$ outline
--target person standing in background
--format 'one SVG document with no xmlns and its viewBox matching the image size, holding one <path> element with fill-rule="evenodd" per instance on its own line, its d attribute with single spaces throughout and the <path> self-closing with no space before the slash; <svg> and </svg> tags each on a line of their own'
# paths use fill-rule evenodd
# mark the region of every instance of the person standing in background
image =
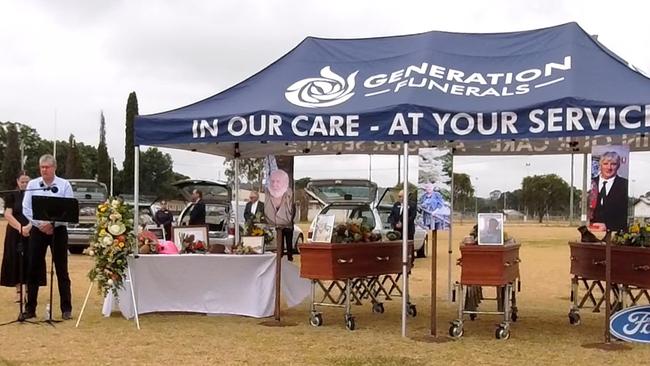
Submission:
<svg viewBox="0 0 650 366">
<path fill-rule="evenodd" d="M 171 240 L 171 231 L 173 219 L 173 215 L 168 209 L 166 201 L 161 201 L 160 208 L 156 213 L 154 217 L 156 224 L 160 227 L 162 226 L 165 236 L 165 240 Z"/>
<path fill-rule="evenodd" d="M 190 211 L 189 225 L 205 225 L 206 221 L 206 209 L 205 205 L 202 201 L 202 191 L 198 190 L 199 189 L 194 189 L 192 193 L 192 198 L 193 206 L 191 212 Z"/>
</svg>

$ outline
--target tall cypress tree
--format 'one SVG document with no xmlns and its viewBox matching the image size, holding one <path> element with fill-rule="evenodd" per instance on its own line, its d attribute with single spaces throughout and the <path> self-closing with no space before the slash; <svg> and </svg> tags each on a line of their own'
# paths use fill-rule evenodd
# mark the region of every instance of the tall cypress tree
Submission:
<svg viewBox="0 0 650 366">
<path fill-rule="evenodd" d="M 121 178 L 122 186 L 122 193 L 133 193 L 134 167 L 134 134 L 133 125 L 135 116 L 138 115 L 138 106 L 137 97 L 135 92 L 131 92 L 129 95 L 126 108 L 125 148 L 125 160 L 123 165 L 122 180 Z"/>
<path fill-rule="evenodd" d="M 79 151 L 76 145 L 76 142 L 72 133 L 69 138 L 69 149 L 66 157 L 65 168 L 65 177 L 69 179 L 76 179 L 81 178 L 81 166 L 79 154 Z"/>
<path fill-rule="evenodd" d="M 20 144 L 16 125 L 12 123 L 6 123 L 6 144 L 4 150 L 4 154 L 2 162 L 2 173 L 0 185 L 1 185 L 3 189 L 14 189 L 16 186 L 16 175 L 19 171 L 21 167 L 20 160 L 20 150 L 19 146 Z"/>
<path fill-rule="evenodd" d="M 97 150 L 98 155 L 97 158 L 97 170 L 98 180 L 110 187 L 110 173 L 111 165 L 109 156 L 107 151 L 106 138 L 105 122 L 105 118 L 102 111 L 100 115 L 100 135 L 99 144 Z"/>
</svg>

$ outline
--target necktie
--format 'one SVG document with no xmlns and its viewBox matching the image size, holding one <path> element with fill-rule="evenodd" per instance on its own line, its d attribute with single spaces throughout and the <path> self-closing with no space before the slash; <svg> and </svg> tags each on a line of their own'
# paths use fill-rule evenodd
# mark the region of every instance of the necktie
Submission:
<svg viewBox="0 0 650 366">
<path fill-rule="evenodd" d="M 604 203 L 604 199 L 606 195 L 606 189 L 607 181 L 605 181 L 604 180 L 603 185 L 599 193 L 599 201 L 602 206 Z"/>
</svg>

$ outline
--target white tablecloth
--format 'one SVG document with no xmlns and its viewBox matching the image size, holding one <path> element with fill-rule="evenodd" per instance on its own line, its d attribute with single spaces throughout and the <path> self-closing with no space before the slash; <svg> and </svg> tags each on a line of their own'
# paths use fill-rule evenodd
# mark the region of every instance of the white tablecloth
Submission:
<svg viewBox="0 0 650 366">
<path fill-rule="evenodd" d="M 182 255 L 141 255 L 136 259 L 130 258 L 131 270 L 135 284 L 135 293 L 139 314 L 154 312 L 193 312 L 211 314 L 232 314 L 256 317 L 267 317 L 273 315 L 275 294 L 275 254 L 249 255 L 203 254 L 184 254 Z M 289 307 L 298 306 L 310 293 L 310 282 L 299 277 L 299 270 L 297 266 L 283 258 L 281 284 L 283 298 Z M 114 303 L 118 303 L 119 309 L 126 318 L 132 318 L 134 313 L 129 280 L 125 282 L 125 287 L 118 292 L 119 301 L 115 301 L 113 294 L 106 296 L 102 312 L 105 316 L 109 316 L 113 310 Z"/>
</svg>

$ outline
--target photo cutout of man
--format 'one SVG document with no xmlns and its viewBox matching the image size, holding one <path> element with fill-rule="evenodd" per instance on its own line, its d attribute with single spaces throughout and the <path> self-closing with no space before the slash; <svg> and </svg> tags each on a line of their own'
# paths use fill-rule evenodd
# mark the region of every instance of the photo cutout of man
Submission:
<svg viewBox="0 0 650 366">
<path fill-rule="evenodd" d="M 592 159 L 598 161 L 598 170 L 597 175 L 592 173 L 593 178 L 591 183 L 590 204 L 591 213 L 590 218 L 590 225 L 592 229 L 596 230 L 617 231 L 627 229 L 628 199 L 628 179 L 618 174 L 620 170 L 624 157 L 626 162 L 628 154 L 622 155 L 621 151 L 617 152 L 612 146 L 606 146 L 602 148 L 610 148 L 600 155 L 596 155 L 596 151 L 592 152 Z"/>
<path fill-rule="evenodd" d="M 282 233 L 284 238 L 284 246 L 286 250 L 288 260 L 293 261 L 293 231 L 294 209 L 292 189 L 289 186 L 290 182 L 289 175 L 283 170 L 277 169 L 270 172 L 267 190 L 266 201 L 264 205 L 264 215 L 267 223 L 274 227 L 282 229 Z"/>
</svg>

